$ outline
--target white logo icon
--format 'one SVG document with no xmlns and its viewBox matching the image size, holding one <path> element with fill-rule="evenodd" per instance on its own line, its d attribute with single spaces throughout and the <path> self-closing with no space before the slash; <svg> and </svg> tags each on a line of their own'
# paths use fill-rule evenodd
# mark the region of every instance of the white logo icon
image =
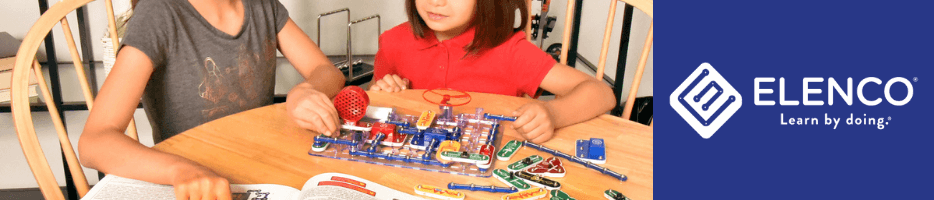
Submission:
<svg viewBox="0 0 934 200">
<path fill-rule="evenodd" d="M 670 95 L 670 105 L 699 133 L 701 137 L 708 139 L 742 106 L 742 96 L 708 63 L 703 63 Z"/>
</svg>

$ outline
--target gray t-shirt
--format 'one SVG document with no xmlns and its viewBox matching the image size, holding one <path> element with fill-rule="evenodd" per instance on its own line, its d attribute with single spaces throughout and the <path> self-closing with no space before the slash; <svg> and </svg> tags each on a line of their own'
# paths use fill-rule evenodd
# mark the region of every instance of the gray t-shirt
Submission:
<svg viewBox="0 0 934 200">
<path fill-rule="evenodd" d="M 153 128 L 154 139 L 158 142 L 204 123 L 232 114 L 273 103 L 277 41 L 277 34 L 288 20 L 288 12 L 278 0 L 242 0 L 245 12 L 244 22 L 238 35 L 231 35 L 217 29 L 204 19 L 187 0 L 141 0 L 135 9 L 134 15 L 131 19 L 123 44 L 139 49 L 151 59 L 154 70 L 146 86 L 142 101 Z"/>
</svg>

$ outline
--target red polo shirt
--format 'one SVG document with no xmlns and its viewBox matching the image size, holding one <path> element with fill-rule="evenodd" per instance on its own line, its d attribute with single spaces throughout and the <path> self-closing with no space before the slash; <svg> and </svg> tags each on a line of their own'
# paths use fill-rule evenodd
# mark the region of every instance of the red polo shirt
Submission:
<svg viewBox="0 0 934 200">
<path fill-rule="evenodd" d="M 376 54 L 374 78 L 380 79 L 387 74 L 396 74 L 411 81 L 411 89 L 426 89 L 449 88 L 466 91 L 500 94 L 514 96 L 519 96 L 526 94 L 533 96 L 545 76 L 556 62 L 551 57 L 536 46 L 525 39 L 525 32 L 518 32 L 501 45 L 485 51 L 478 55 L 474 54 L 468 55 L 464 48 L 473 40 L 475 31 L 471 28 L 460 35 L 445 41 L 438 41 L 433 32 L 426 33 L 425 38 L 419 38 L 412 33 L 411 26 L 406 22 L 395 27 L 383 33 L 379 39 L 380 48 Z"/>
</svg>

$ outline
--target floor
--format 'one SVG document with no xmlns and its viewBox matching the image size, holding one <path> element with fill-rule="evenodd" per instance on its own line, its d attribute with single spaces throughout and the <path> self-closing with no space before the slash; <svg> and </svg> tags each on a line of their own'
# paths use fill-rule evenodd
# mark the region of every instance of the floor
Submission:
<svg viewBox="0 0 934 200">
<path fill-rule="evenodd" d="M 0 200 L 24 200 L 43 199 L 41 192 L 38 188 L 31 188 L 27 189 L 8 189 L 0 190 Z M 63 187 L 62 189 L 63 193 L 67 198 L 67 193 Z"/>
</svg>

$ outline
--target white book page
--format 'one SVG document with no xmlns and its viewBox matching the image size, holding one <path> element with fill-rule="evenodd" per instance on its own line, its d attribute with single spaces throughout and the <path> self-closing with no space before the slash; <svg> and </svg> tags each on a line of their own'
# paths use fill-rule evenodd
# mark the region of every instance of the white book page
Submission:
<svg viewBox="0 0 934 200">
<path fill-rule="evenodd" d="M 232 200 L 293 200 L 299 191 L 297 189 L 286 186 L 273 184 L 232 184 L 231 186 Z"/>
<path fill-rule="evenodd" d="M 108 175 L 94 186 L 81 200 L 105 200 L 128 199 L 151 200 L 175 200 L 174 190 L 171 185 L 161 185 L 112 175 Z"/>
<path fill-rule="evenodd" d="M 336 186 L 318 186 L 302 190 L 299 194 L 294 200 L 378 200 L 377 198 L 354 190 L 342 187 Z"/>
<path fill-rule="evenodd" d="M 94 186 L 81 200 L 113 200 L 122 199 L 157 200 L 175 200 L 174 188 L 170 185 L 163 185 L 111 175 L 108 175 Z M 297 189 L 281 185 L 269 184 L 231 184 L 231 196 L 233 200 L 257 200 L 267 198 L 263 200 L 292 200 L 299 192 Z"/>
<path fill-rule="evenodd" d="M 314 188 L 320 188 L 331 187 L 344 189 L 349 192 L 353 192 L 361 194 L 381 200 L 394 200 L 398 199 L 407 200 L 424 200 L 424 199 L 407 193 L 383 186 L 374 182 L 350 175 L 338 173 L 322 173 L 311 178 L 305 183 L 302 189 L 303 194 Z M 297 199 L 300 200 L 306 200 L 304 199 Z"/>
</svg>

